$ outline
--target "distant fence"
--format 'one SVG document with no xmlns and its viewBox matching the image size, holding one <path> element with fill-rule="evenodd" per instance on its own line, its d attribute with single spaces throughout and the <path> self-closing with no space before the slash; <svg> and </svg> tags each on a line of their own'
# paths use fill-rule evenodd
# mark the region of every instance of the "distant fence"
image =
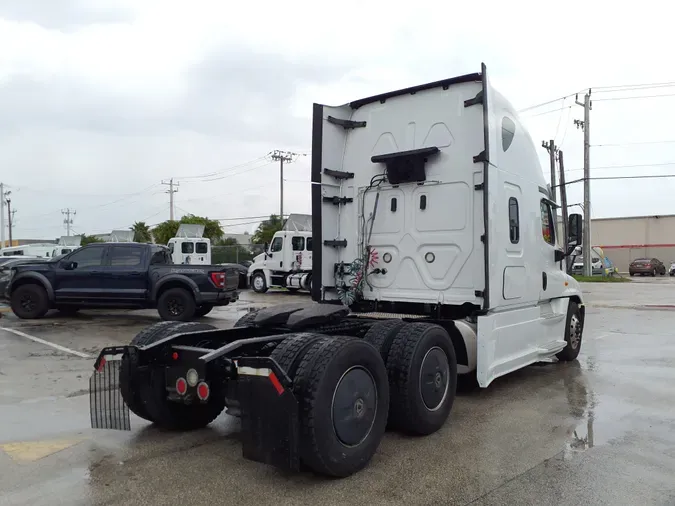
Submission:
<svg viewBox="0 0 675 506">
<path fill-rule="evenodd" d="M 227 246 L 218 245 L 212 247 L 212 264 L 233 263 L 238 263 L 246 261 L 252 261 L 254 257 L 264 252 L 264 245 L 260 244 L 254 244 L 250 245 L 225 245 Z"/>
</svg>

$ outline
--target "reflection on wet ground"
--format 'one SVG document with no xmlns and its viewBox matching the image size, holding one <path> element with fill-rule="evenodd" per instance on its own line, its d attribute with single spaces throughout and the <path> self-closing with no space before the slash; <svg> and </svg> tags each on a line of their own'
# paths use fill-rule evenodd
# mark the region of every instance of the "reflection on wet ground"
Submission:
<svg viewBox="0 0 675 506">
<path fill-rule="evenodd" d="M 327 480 L 305 473 L 292 475 L 242 459 L 238 436 L 238 420 L 224 415 L 207 429 L 186 434 L 161 431 L 134 417 L 130 433 L 89 430 L 87 395 L 67 395 L 85 388 L 92 361 L 67 356 L 43 354 L 40 346 L 0 332 L 0 418 L 4 430 L 0 441 L 0 504 L 299 504 L 356 504 L 391 505 L 473 504 L 484 505 L 675 504 L 675 407 L 673 389 L 675 382 L 675 312 L 596 308 L 590 307 L 582 352 L 577 362 L 537 364 L 495 381 L 488 389 L 462 393 L 445 428 L 426 438 L 412 438 L 389 432 L 369 468 L 346 480 Z M 127 341 L 136 328 L 144 327 L 152 316 L 138 316 L 136 323 L 113 328 L 97 319 L 53 325 L 33 326 L 28 332 L 78 350 Z M 239 307 L 228 307 L 207 320 L 219 326 L 228 326 L 250 306 L 278 302 L 282 295 L 252 296 Z"/>
</svg>

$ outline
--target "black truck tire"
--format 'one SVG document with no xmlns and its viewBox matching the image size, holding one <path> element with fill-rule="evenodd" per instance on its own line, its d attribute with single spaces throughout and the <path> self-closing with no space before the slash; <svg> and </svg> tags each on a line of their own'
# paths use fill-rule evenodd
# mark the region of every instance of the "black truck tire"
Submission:
<svg viewBox="0 0 675 506">
<path fill-rule="evenodd" d="M 49 310 L 49 297 L 44 287 L 34 283 L 21 285 L 12 291 L 10 301 L 11 309 L 16 316 L 22 319 L 38 319 L 43 317 Z"/>
<path fill-rule="evenodd" d="M 121 360 L 119 377 L 120 393 L 128 408 L 138 416 L 151 422 L 156 422 L 146 408 L 146 403 L 142 396 L 140 387 L 141 383 L 149 381 L 147 375 L 140 375 L 137 370 L 137 356 L 125 354 Z M 170 336 L 183 332 L 206 330 L 212 330 L 216 327 L 206 324 L 194 322 L 185 323 L 172 321 L 162 321 L 144 329 L 133 338 L 129 345 L 141 347 L 148 345 Z"/>
<path fill-rule="evenodd" d="M 268 290 L 267 282 L 264 273 L 259 271 L 254 273 L 251 277 L 251 288 L 257 293 L 266 293 Z"/>
<path fill-rule="evenodd" d="M 457 383 L 457 363 L 454 347 L 447 331 L 439 325 L 427 323 L 411 323 L 399 331 L 392 344 L 387 363 L 391 396 L 390 417 L 390 425 L 394 428 L 410 434 L 427 435 L 435 432 L 441 428 L 447 419 L 455 399 Z"/>
<path fill-rule="evenodd" d="M 157 309 L 161 318 L 166 321 L 189 321 L 195 317 L 196 307 L 196 303 L 193 294 L 188 290 L 184 288 L 169 288 L 161 294 L 158 300 Z"/>
<path fill-rule="evenodd" d="M 211 312 L 214 307 L 212 304 L 202 304 L 196 308 L 195 315 L 197 317 L 202 317 L 206 315 Z"/>
<path fill-rule="evenodd" d="M 364 337 L 364 339 L 375 347 L 380 353 L 385 364 L 387 363 L 388 357 L 392 342 L 398 333 L 407 323 L 402 320 L 393 319 L 376 323 L 368 330 Z"/>
<path fill-rule="evenodd" d="M 377 450 L 386 428 L 389 405 L 389 388 L 386 369 L 379 353 L 372 345 L 359 338 L 338 336 L 318 340 L 307 350 L 297 369 L 294 380 L 294 393 L 299 402 L 300 422 L 300 458 L 302 463 L 317 473 L 337 477 L 347 477 L 366 467 Z"/>
<path fill-rule="evenodd" d="M 292 334 L 281 342 L 270 355 L 291 379 L 294 379 L 299 364 L 309 348 L 316 343 L 320 341 L 324 342 L 330 338 L 326 335 L 309 333 L 300 333 L 296 334 Z"/>
<path fill-rule="evenodd" d="M 565 336 L 564 338 L 567 344 L 565 348 L 555 356 L 561 361 L 573 361 L 578 357 L 581 347 L 583 327 L 582 323 L 580 310 L 576 302 L 570 300 L 569 302 L 566 320 Z"/>
</svg>

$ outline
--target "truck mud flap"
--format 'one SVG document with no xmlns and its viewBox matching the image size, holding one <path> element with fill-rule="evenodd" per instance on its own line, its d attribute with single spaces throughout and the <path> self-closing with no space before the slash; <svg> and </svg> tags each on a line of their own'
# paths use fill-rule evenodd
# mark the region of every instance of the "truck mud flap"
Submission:
<svg viewBox="0 0 675 506">
<path fill-rule="evenodd" d="M 100 357 L 97 361 L 97 368 L 90 378 L 89 383 L 90 409 L 91 427 L 97 429 L 130 430 L 130 412 L 121 395 L 119 382 L 120 374 L 121 360 L 106 361 Z"/>
<path fill-rule="evenodd" d="M 242 440 L 244 458 L 292 471 L 298 471 L 300 466 L 298 447 L 299 434 L 298 403 L 291 389 L 292 383 L 286 374 L 273 359 L 266 357 L 246 357 L 238 360 L 238 397 L 241 404 Z"/>
</svg>

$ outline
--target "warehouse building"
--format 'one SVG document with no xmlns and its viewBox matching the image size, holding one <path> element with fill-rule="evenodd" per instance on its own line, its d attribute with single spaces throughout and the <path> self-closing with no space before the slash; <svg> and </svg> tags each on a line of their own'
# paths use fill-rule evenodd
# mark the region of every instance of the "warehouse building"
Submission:
<svg viewBox="0 0 675 506">
<path fill-rule="evenodd" d="M 605 254 L 621 272 L 627 272 L 630 262 L 637 258 L 656 258 L 662 261 L 668 267 L 671 262 L 675 260 L 675 215 L 661 215 L 657 216 L 646 216 L 594 219 L 591 225 L 591 231 L 592 245 L 602 247 Z"/>
</svg>

